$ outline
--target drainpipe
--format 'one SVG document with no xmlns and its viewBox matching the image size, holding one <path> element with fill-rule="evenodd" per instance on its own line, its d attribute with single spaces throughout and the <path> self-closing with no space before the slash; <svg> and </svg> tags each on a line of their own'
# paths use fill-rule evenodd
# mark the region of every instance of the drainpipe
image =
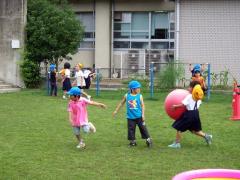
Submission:
<svg viewBox="0 0 240 180">
<path fill-rule="evenodd" d="M 94 70 L 95 72 L 95 66 L 96 62 L 95 61 L 96 57 L 95 59 L 96 53 L 96 37 L 95 39 L 96 35 L 96 1 L 94 0 L 93 3 L 93 18 L 94 22 L 93 20 L 94 28 L 94 58 L 93 56 L 94 59 L 92 67 Z"/>
<path fill-rule="evenodd" d="M 180 16 L 179 18 L 180 14 L 180 0 L 176 0 L 175 9 L 176 15 L 175 20 L 176 18 L 176 32 L 175 30 L 176 34 L 176 46 L 175 59 L 178 60 L 179 60 L 179 31 L 180 27 L 179 29 L 180 25 L 179 27 Z"/>
</svg>

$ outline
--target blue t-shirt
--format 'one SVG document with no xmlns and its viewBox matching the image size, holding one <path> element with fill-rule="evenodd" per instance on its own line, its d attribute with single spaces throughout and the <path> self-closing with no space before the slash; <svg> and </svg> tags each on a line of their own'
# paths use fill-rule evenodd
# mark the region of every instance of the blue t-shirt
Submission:
<svg viewBox="0 0 240 180">
<path fill-rule="evenodd" d="M 127 119 L 134 119 L 142 117 L 142 112 L 141 101 L 140 99 L 142 95 L 140 94 L 132 95 L 131 93 L 127 93 L 126 95 L 126 99 L 127 115 Z"/>
</svg>

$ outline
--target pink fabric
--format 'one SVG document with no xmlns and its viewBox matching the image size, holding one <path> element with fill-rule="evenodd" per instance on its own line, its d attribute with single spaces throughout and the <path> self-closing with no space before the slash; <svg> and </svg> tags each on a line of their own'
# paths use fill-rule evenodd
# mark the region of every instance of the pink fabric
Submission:
<svg viewBox="0 0 240 180">
<path fill-rule="evenodd" d="M 240 170 L 224 169 L 202 169 L 198 170 L 194 170 L 181 173 L 175 176 L 174 176 L 172 180 L 190 180 L 196 178 L 235 178 L 240 179 Z"/>
<path fill-rule="evenodd" d="M 82 126 L 87 124 L 88 122 L 87 105 L 91 102 L 85 98 L 82 97 L 78 100 L 80 101 L 70 101 L 68 107 L 68 112 L 71 112 L 72 114 L 72 126 Z"/>
</svg>

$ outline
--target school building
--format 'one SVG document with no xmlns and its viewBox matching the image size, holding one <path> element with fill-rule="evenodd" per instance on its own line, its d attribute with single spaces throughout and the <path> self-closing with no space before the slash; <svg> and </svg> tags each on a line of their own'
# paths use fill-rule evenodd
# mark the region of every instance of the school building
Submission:
<svg viewBox="0 0 240 180">
<path fill-rule="evenodd" d="M 240 68 L 239 58 L 240 56 L 240 0 L 125 0 L 69 0 L 71 6 L 75 12 L 77 17 L 82 23 L 85 29 L 84 38 L 79 47 L 78 52 L 73 57 L 72 65 L 79 63 L 83 63 L 85 67 L 92 67 L 101 68 L 104 76 L 113 78 L 123 77 L 127 74 L 137 72 L 148 73 L 149 65 L 151 62 L 162 63 L 174 60 L 178 60 L 184 63 L 211 63 L 211 72 L 230 71 L 232 75 L 238 79 Z M 19 56 L 15 49 L 11 47 L 12 40 L 19 40 L 21 45 L 23 42 L 23 33 L 22 28 L 25 23 L 26 5 L 26 1 L 2 0 L 0 6 L 0 40 L 4 42 L 0 44 L 0 79 L 4 79 L 11 83 L 16 84 L 18 76 L 14 77 L 8 75 L 19 71 L 16 62 Z M 19 31 L 12 28 L 13 17 L 18 17 L 21 22 L 18 26 Z M 10 12 L 1 9 L 7 8 L 9 9 L 11 5 L 20 7 L 15 11 Z M 6 51 L 12 56 L 6 55 Z M 6 50 L 1 50 L 3 46 Z M 1 23 L 4 19 L 4 24 Z"/>
<path fill-rule="evenodd" d="M 136 69 L 144 69 L 148 70 L 150 62 L 160 63 L 167 62 L 174 59 L 179 60 L 184 63 L 211 63 L 211 72 L 229 71 L 235 77 L 239 76 L 240 68 L 239 58 L 240 54 L 239 47 L 240 49 L 240 1 L 236 0 L 136 0 L 71 0 L 70 2 L 77 16 L 85 28 L 84 39 L 79 48 L 79 52 L 74 57 L 74 61 L 82 62 L 86 66 L 96 65 L 94 67 L 110 69 L 108 76 L 114 78 L 114 70 L 121 68 L 129 70 L 123 72 L 117 77 L 126 75 L 129 71 L 136 72 Z"/>
</svg>

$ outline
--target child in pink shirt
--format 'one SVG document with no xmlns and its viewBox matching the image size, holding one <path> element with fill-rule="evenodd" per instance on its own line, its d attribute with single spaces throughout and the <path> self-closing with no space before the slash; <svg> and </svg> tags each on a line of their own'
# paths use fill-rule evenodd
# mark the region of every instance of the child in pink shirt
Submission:
<svg viewBox="0 0 240 180">
<path fill-rule="evenodd" d="M 80 135 L 80 129 L 81 129 L 86 133 L 92 132 L 94 133 L 96 132 L 96 128 L 94 126 L 91 122 L 88 122 L 88 118 L 87 107 L 88 104 L 98 106 L 102 108 L 106 108 L 106 105 L 104 104 L 92 101 L 80 96 L 81 94 L 81 90 L 77 87 L 72 87 L 68 93 L 66 94 L 70 95 L 70 100 L 68 105 L 69 119 L 70 122 L 73 128 L 74 133 L 79 143 L 77 146 L 77 148 L 83 148 L 85 147 L 85 143 L 84 143 L 82 138 Z"/>
</svg>

